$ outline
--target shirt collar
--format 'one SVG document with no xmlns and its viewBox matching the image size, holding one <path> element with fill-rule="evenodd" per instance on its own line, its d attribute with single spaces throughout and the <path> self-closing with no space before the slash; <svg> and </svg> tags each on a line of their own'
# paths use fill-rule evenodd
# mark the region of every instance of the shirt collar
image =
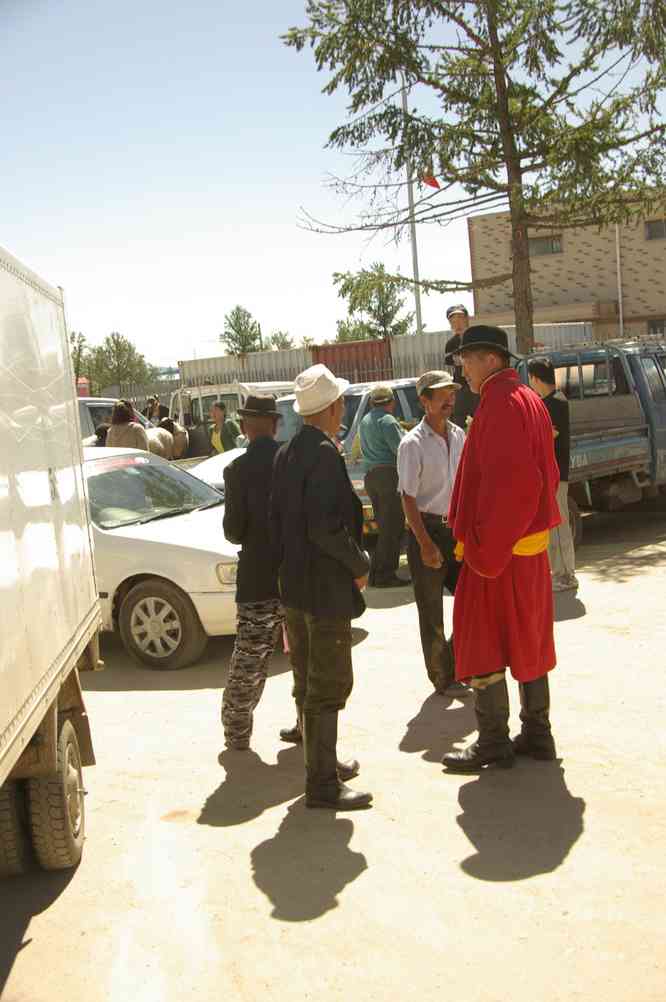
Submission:
<svg viewBox="0 0 666 1002">
<path fill-rule="evenodd" d="M 518 381 L 518 373 L 511 367 L 505 368 L 495 372 L 485 379 L 481 386 L 481 395 L 485 392 L 490 385 L 496 385 L 506 381 Z"/>
</svg>

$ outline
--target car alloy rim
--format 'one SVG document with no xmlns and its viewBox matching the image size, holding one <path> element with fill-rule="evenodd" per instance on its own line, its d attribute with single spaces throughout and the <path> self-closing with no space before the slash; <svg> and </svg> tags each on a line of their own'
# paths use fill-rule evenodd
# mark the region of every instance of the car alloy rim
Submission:
<svg viewBox="0 0 666 1002">
<path fill-rule="evenodd" d="M 182 642 L 183 633 L 181 621 L 173 606 L 166 600 L 156 597 L 146 597 L 138 602 L 132 610 L 130 626 L 132 638 L 139 649 L 152 658 L 163 659 L 174 653 Z"/>
</svg>

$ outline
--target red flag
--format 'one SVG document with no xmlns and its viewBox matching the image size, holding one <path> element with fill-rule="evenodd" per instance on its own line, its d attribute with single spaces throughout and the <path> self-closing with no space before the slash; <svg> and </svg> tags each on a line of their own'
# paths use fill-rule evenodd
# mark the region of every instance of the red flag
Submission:
<svg viewBox="0 0 666 1002">
<path fill-rule="evenodd" d="M 436 178 L 432 174 L 424 172 L 421 177 L 422 182 L 427 185 L 436 189 L 440 189 L 440 185 Z"/>
</svg>

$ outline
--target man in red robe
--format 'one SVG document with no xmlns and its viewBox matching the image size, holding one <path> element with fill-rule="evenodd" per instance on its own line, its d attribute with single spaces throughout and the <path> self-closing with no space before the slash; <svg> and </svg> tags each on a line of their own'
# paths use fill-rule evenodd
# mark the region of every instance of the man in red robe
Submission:
<svg viewBox="0 0 666 1002">
<path fill-rule="evenodd" d="M 547 760 L 556 756 L 549 720 L 548 673 L 556 664 L 553 633 L 553 602 L 547 549 L 549 530 L 561 522 L 556 497 L 559 475 L 555 459 L 550 418 L 538 395 L 521 383 L 518 373 L 511 367 L 507 335 L 499 328 L 476 324 L 463 333 L 460 349 L 464 372 L 472 391 L 481 393 L 481 400 L 473 419 L 459 466 L 448 518 L 463 566 L 456 588 L 453 614 L 457 679 L 470 681 L 475 697 L 478 738 L 471 747 L 445 755 L 443 763 L 450 771 L 475 772 L 487 765 L 513 766 L 515 753 Z M 508 666 L 520 685 L 522 733 L 513 742 L 509 739 L 509 704 L 505 673 Z"/>
</svg>

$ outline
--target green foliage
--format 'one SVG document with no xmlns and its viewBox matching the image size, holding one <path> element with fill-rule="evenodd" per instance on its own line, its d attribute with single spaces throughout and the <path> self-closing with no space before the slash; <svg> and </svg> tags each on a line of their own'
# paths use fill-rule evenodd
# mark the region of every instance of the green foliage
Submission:
<svg viewBox="0 0 666 1002">
<path fill-rule="evenodd" d="M 323 92 L 348 91 L 349 118 L 329 136 L 329 147 L 357 153 L 360 166 L 352 178 L 337 182 L 342 192 L 360 195 L 367 204 L 354 228 L 309 222 L 320 233 L 347 229 L 400 232 L 410 220 L 404 192 L 404 172 L 428 170 L 440 181 L 440 192 L 421 187 L 414 214 L 415 222 L 443 224 L 474 212 L 508 209 L 512 223 L 512 274 L 481 276 L 476 287 L 512 282 L 520 345 L 527 348 L 532 337 L 532 307 L 529 265 L 528 232 L 621 222 L 654 209 L 666 195 L 666 130 L 657 103 L 666 85 L 666 8 L 662 0 L 491 0 L 438 2 L 426 0 L 306 0 L 307 25 L 289 30 L 284 41 L 298 50 L 311 46 L 318 69 L 329 74 Z M 423 285 L 444 292 L 475 287 L 472 283 L 437 276 Z M 406 114 L 399 98 L 403 79 L 410 95 Z"/>
<path fill-rule="evenodd" d="M 69 333 L 69 342 L 75 381 L 84 374 L 84 367 L 88 351 L 87 340 L 85 336 L 82 332 L 75 332 L 73 331 Z"/>
<path fill-rule="evenodd" d="M 277 330 L 270 335 L 270 341 L 271 347 L 275 350 L 291 349 L 295 346 L 293 340 L 287 331 Z"/>
<path fill-rule="evenodd" d="M 262 345 L 260 325 L 246 308 L 238 305 L 225 315 L 224 326 L 224 332 L 220 335 L 220 339 L 225 345 L 230 355 L 241 356 L 261 349 Z"/>
<path fill-rule="evenodd" d="M 398 316 L 404 308 L 404 300 L 400 297 L 398 284 L 389 276 L 381 262 L 376 262 L 368 269 L 364 269 L 356 273 L 334 273 L 333 282 L 338 288 L 338 295 L 348 301 L 348 319 L 337 322 L 337 341 L 389 338 L 407 334 L 411 327 L 414 315 L 410 313 L 402 317 Z"/>
<path fill-rule="evenodd" d="M 91 348 L 84 358 L 83 367 L 83 374 L 88 375 L 96 393 L 108 386 L 118 386 L 122 384 L 132 384 L 142 386 L 155 380 L 156 369 L 147 363 L 144 357 L 129 340 L 117 332 L 111 332 L 100 346 Z"/>
</svg>

